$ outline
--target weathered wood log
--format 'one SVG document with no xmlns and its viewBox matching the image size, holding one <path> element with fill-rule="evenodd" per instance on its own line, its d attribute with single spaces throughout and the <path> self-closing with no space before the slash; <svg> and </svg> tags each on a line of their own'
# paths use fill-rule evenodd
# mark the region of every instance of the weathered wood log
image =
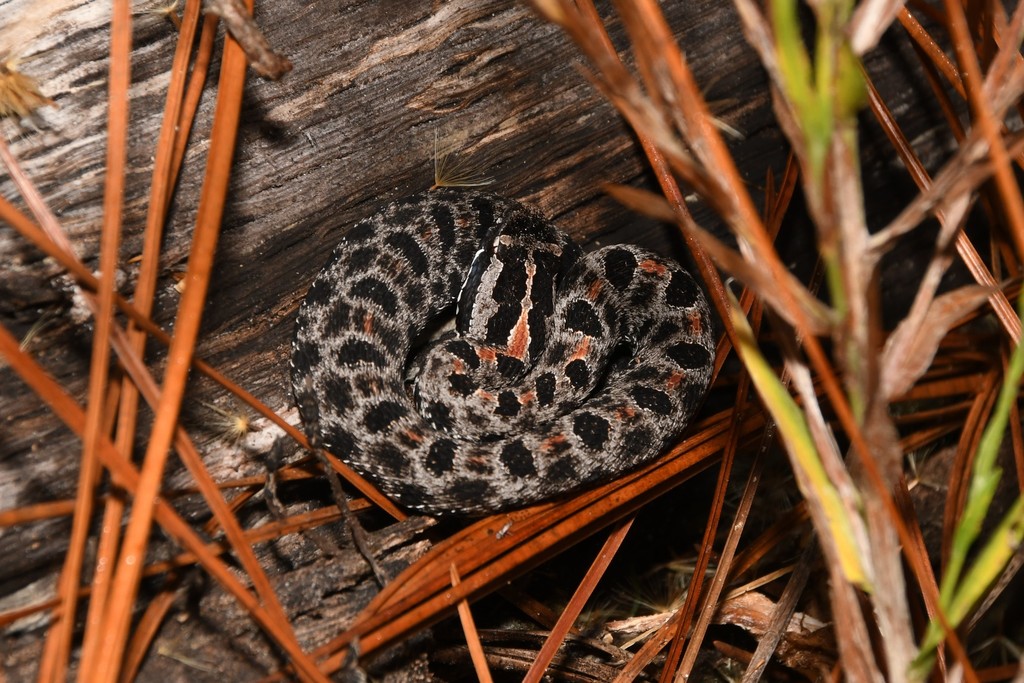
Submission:
<svg viewBox="0 0 1024 683">
<path fill-rule="evenodd" d="M 393 198 L 430 186 L 435 138 L 480 166 L 495 190 L 534 205 L 583 242 L 633 241 L 667 253 L 683 254 L 675 229 L 630 214 L 601 193 L 601 182 L 652 185 L 636 145 L 617 115 L 588 82 L 575 51 L 558 29 L 543 22 L 521 3 L 499 0 L 400 3 L 371 0 L 342 2 L 259 2 L 256 17 L 270 44 L 293 62 L 295 68 L 277 83 L 250 75 L 229 200 L 198 353 L 293 422 L 296 418 L 288 388 L 287 365 L 294 314 L 306 288 L 346 226 Z M 12 51 L 55 104 L 21 125 L 4 120 L 3 133 L 87 264 L 96 267 L 102 206 L 109 29 L 108 5 L 84 0 L 0 0 L 0 55 Z M 713 0 L 667 4 L 664 9 L 718 116 L 744 135 L 731 143 L 739 167 L 755 189 L 785 164 L 787 148 L 773 120 L 766 81 L 729 5 Z M 58 267 L 5 226 L 0 226 L 0 322 L 18 336 L 45 322 L 27 348 L 81 402 L 85 399 L 91 329 L 75 316 Z M 69 498 L 74 492 L 80 445 L 8 368 L 0 366 L 0 509 Z M 153 153 L 176 33 L 155 4 L 135 14 L 128 187 L 122 260 L 127 295 L 137 272 L 130 258 L 139 253 Z M 0 530 L 0 599 L 14 595 L 31 603 L 49 596 L 66 547 L 67 519 L 57 519 Z M 213 98 L 208 91 L 199 112 L 167 230 L 155 319 L 169 328 L 177 305 L 174 274 L 184 269 L 203 169 Z M 269 428 L 236 444 L 218 434 L 217 415 L 200 402 L 231 406 L 209 382 L 197 379 L 188 396 L 185 418 L 216 477 L 263 473 L 262 454 L 275 434 Z M 937 116 L 914 104 L 927 97 L 916 83 L 908 49 L 894 38 L 868 60 L 884 95 L 928 160 L 942 157 Z M 891 162 L 880 131 L 865 123 L 867 192 L 887 191 L 871 204 L 884 217 L 912 190 L 902 171 Z M 4 635 L 19 654 L 4 662 L 14 680 L 30 674 L 41 630 Z M 185 486 L 190 481 L 173 460 L 167 486 Z M 0 194 L 23 207 L 11 181 L 0 176 Z M 715 220 L 696 199 L 693 205 L 698 221 L 714 227 Z M 158 369 L 163 350 L 153 346 L 151 358 Z M 614 39 L 623 42 L 621 25 L 612 21 Z M 216 85 L 216 61 L 209 80 Z"/>
</svg>

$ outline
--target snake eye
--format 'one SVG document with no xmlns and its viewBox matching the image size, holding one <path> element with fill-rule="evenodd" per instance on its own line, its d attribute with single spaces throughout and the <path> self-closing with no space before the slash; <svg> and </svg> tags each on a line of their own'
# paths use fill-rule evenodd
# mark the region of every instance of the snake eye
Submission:
<svg viewBox="0 0 1024 683">
<path fill-rule="evenodd" d="M 473 314 L 475 294 L 487 266 L 489 257 L 485 248 L 481 248 L 474 254 L 467 276 L 463 281 L 456 302 L 456 312 L 455 317 L 457 330 L 464 331 L 469 329 L 470 320 Z"/>
</svg>

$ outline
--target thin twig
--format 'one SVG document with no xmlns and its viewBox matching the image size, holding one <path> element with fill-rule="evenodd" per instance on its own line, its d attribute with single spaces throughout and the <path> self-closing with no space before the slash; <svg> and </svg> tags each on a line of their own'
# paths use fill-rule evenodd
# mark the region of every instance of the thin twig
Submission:
<svg viewBox="0 0 1024 683">
<path fill-rule="evenodd" d="M 276 81 L 293 69 L 293 65 L 289 60 L 273 50 L 252 17 L 242 0 L 205 0 L 205 12 L 218 16 L 223 20 L 228 31 L 242 48 L 250 65 L 257 74 Z"/>
</svg>

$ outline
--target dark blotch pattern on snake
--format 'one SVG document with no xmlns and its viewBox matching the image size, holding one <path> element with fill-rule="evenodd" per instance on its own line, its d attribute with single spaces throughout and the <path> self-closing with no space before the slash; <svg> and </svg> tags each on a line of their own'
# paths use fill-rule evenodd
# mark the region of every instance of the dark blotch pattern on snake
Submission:
<svg viewBox="0 0 1024 683">
<path fill-rule="evenodd" d="M 701 401 L 711 375 L 714 343 L 706 300 L 695 280 L 676 264 L 631 245 L 610 246 L 586 254 L 548 221 L 515 201 L 477 191 L 439 188 L 397 201 L 350 228 L 310 288 L 299 312 L 292 356 L 292 379 L 300 414 L 311 436 L 403 506 L 431 514 L 478 514 L 518 507 L 611 479 L 655 457 L 684 428 Z M 455 330 L 438 336 L 422 350 L 416 347 L 455 303 Z"/>
</svg>

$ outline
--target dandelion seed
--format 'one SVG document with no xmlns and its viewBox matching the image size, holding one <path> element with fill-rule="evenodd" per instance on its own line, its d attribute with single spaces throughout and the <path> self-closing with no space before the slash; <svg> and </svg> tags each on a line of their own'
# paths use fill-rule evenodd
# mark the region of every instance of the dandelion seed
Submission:
<svg viewBox="0 0 1024 683">
<path fill-rule="evenodd" d="M 669 614 L 677 610 L 682 605 L 686 595 L 686 588 L 689 583 L 689 573 L 669 570 L 662 573 L 640 577 L 631 577 L 627 584 L 621 587 L 616 597 L 624 610 L 624 615 L 629 616 L 640 614 Z"/>
<path fill-rule="evenodd" d="M 19 344 L 20 351 L 27 351 L 34 340 L 40 333 L 56 316 L 51 310 L 46 310 L 40 317 L 31 327 Z"/>
<path fill-rule="evenodd" d="M 258 430 L 252 422 L 249 414 L 236 405 L 233 410 L 225 409 L 210 403 L 199 401 L 202 405 L 211 411 L 215 416 L 207 423 L 215 429 L 218 437 L 232 444 L 237 443 L 250 433 Z"/>
<path fill-rule="evenodd" d="M 435 189 L 443 187 L 481 187 L 493 183 L 493 179 L 483 174 L 483 169 L 481 165 L 464 159 L 459 159 L 452 149 L 441 145 L 437 131 L 435 131 L 434 146 L 434 184 L 430 189 Z"/>
<path fill-rule="evenodd" d="M 179 0 L 174 0 L 167 4 L 158 6 L 144 13 L 147 14 L 163 17 L 173 25 L 176 29 L 180 31 L 182 23 L 178 13 Z"/>
<path fill-rule="evenodd" d="M 22 73 L 18 69 L 18 59 L 8 54 L 0 54 L 0 118 L 6 117 L 27 118 L 37 109 L 45 105 L 57 106 L 52 100 L 41 93 L 35 79 Z"/>
</svg>

